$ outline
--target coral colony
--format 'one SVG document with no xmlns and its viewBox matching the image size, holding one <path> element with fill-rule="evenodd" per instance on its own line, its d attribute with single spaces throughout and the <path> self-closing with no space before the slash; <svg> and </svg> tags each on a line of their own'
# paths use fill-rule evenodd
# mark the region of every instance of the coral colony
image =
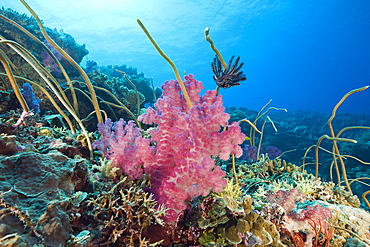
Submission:
<svg viewBox="0 0 370 247">
<path fill-rule="evenodd" d="M 202 83 L 194 79 L 192 75 L 187 75 L 184 84 L 194 105 L 191 109 L 187 106 L 177 81 L 173 80 L 165 82 L 163 86 L 163 94 L 154 106 L 155 108 L 148 108 L 146 113 L 142 114 L 139 118 L 143 123 L 158 125 L 149 132 L 150 139 L 142 138 L 140 131 L 131 120 L 126 126 L 122 119 L 112 126 L 112 122 L 108 119 L 105 125 L 100 123 L 99 130 L 103 140 L 95 142 L 95 146 L 101 150 L 111 159 L 132 179 L 141 179 L 144 173 L 150 176 L 152 186 L 151 191 L 160 203 L 166 205 L 169 209 L 167 216 L 169 222 L 175 221 L 179 213 L 186 209 L 186 202 L 194 197 L 208 195 L 210 191 L 221 192 L 226 183 L 225 177 L 226 173 L 218 166 L 215 166 L 215 161 L 211 156 L 218 156 L 224 160 L 228 160 L 231 154 L 236 154 L 237 158 L 242 155 L 242 151 L 239 145 L 244 141 L 245 136 L 237 123 L 228 124 L 229 115 L 225 113 L 222 104 L 221 96 L 216 96 L 216 91 L 207 91 L 203 97 L 199 95 L 202 88 Z M 220 129 L 228 127 L 224 132 Z M 156 143 L 155 147 L 150 145 Z"/>
<path fill-rule="evenodd" d="M 100 66 L 97 62 L 88 60 L 84 69 L 79 65 L 88 52 L 84 45 L 77 44 L 72 36 L 43 26 L 39 18 L 25 1 L 21 0 L 33 17 L 4 8 L 0 10 L 0 131 L 0 246 L 87 246 L 169 246 L 198 246 L 211 247 L 256 246 L 287 247 L 370 246 L 370 226 L 368 178 L 365 167 L 370 161 L 368 146 L 370 139 L 370 117 L 336 113 L 337 109 L 346 98 L 368 87 L 355 89 L 343 96 L 330 115 L 311 112 L 289 112 L 281 108 L 269 107 L 270 101 L 258 112 L 250 109 L 233 107 L 224 109 L 221 90 L 231 90 L 246 79 L 239 57 L 232 57 L 227 64 L 210 37 L 209 28 L 205 29 L 205 38 L 216 55 L 209 69 L 214 71 L 215 90 L 203 91 L 203 84 L 190 73 L 181 78 L 174 64 L 159 47 L 139 19 L 138 24 L 158 52 L 173 68 L 176 79 L 164 82 L 161 88 L 154 87 L 152 79 L 147 78 L 135 68 L 125 65 Z M 329 127 L 329 134 L 322 128 L 326 123 Z"/>
</svg>

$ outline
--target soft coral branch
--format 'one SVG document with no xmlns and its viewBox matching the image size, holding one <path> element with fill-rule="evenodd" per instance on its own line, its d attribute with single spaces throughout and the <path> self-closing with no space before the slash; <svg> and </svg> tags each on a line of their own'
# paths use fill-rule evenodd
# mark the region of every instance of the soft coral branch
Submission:
<svg viewBox="0 0 370 247">
<path fill-rule="evenodd" d="M 132 120 L 127 123 L 122 119 L 115 123 L 114 123 L 108 118 L 105 123 L 98 123 L 98 130 L 102 136 L 101 140 L 94 142 L 93 146 L 103 152 L 109 160 L 112 160 L 116 167 L 122 169 L 125 174 L 129 176 L 130 179 L 138 179 L 142 177 L 143 173 L 143 169 L 144 161 L 140 158 L 153 155 L 153 147 L 150 146 L 150 140 L 142 137 L 140 129 L 138 129 Z"/>
</svg>

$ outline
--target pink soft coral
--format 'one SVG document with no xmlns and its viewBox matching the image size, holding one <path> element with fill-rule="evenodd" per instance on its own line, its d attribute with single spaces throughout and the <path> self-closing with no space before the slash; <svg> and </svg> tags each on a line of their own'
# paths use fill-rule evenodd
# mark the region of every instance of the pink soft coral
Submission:
<svg viewBox="0 0 370 247">
<path fill-rule="evenodd" d="M 155 105 L 155 109 L 149 107 L 146 113 L 139 116 L 139 120 L 147 124 L 155 123 L 157 127 L 150 132 L 151 140 L 142 138 L 138 129 L 130 121 L 125 127 L 122 119 L 113 127 L 111 122 L 99 126 L 100 132 L 104 132 L 102 141 L 96 145 L 105 151 L 109 158 L 114 160 L 130 178 L 140 178 L 143 172 L 151 175 L 151 191 L 160 203 L 170 208 L 167 220 L 173 222 L 181 211 L 186 208 L 185 202 L 194 197 L 201 195 L 208 195 L 210 191 L 220 192 L 226 184 L 225 173 L 220 167 L 215 165 L 214 156 L 226 161 L 232 153 L 239 157 L 243 154 L 239 145 L 243 142 L 245 137 L 237 123 L 228 124 L 229 116 L 225 111 L 221 96 L 217 96 L 215 91 L 207 91 L 203 97 L 199 95 L 203 88 L 202 83 L 194 79 L 192 75 L 188 75 L 184 83 L 187 90 L 193 106 L 189 108 L 182 94 L 177 81 L 173 80 L 165 82 L 163 86 L 163 94 Z M 150 142 L 155 143 L 154 147 L 150 146 Z M 111 131 L 112 127 L 115 132 Z"/>
<path fill-rule="evenodd" d="M 215 90 L 206 92 L 204 96 L 200 96 L 200 92 L 203 88 L 202 83 L 194 79 L 192 75 L 187 75 L 184 83 L 194 107 L 188 108 L 177 81 L 173 80 L 164 82 L 162 96 L 155 105 L 156 110 L 149 108 L 147 112 L 138 118 L 146 124 L 157 124 L 157 128 L 151 132 L 152 141 L 156 143 L 155 162 L 145 165 L 145 172 L 152 174 L 152 191 L 157 197 L 160 202 L 173 209 L 170 221 L 174 220 L 178 213 L 186 207 L 185 202 L 193 197 L 201 195 L 206 195 L 212 190 L 219 193 L 226 184 L 225 173 L 219 166 L 215 166 L 215 162 L 212 157 L 219 157 L 224 160 L 228 159 L 230 155 L 234 154 L 239 158 L 242 154 L 242 150 L 239 145 L 243 142 L 245 137 L 237 123 L 228 124 L 229 116 L 223 107 L 222 96 L 217 96 Z"/>
<path fill-rule="evenodd" d="M 153 155 L 153 147 L 150 147 L 150 140 L 142 138 L 140 129 L 136 127 L 133 121 L 126 122 L 122 119 L 115 123 L 112 122 L 111 119 L 107 119 L 105 124 L 103 123 L 98 124 L 98 129 L 102 137 L 101 140 L 98 140 L 93 143 L 94 148 L 102 150 L 106 157 L 114 163 L 116 167 L 121 168 L 125 174 L 129 176 L 130 179 L 138 179 L 142 177 L 143 173 L 143 167 L 144 161 L 140 160 L 144 152 L 148 156 Z"/>
</svg>

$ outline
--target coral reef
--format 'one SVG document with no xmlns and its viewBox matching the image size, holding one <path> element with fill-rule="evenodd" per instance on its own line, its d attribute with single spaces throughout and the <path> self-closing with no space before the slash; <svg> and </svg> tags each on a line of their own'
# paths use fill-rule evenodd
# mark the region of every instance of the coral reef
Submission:
<svg viewBox="0 0 370 247">
<path fill-rule="evenodd" d="M 108 76 L 109 79 L 116 78 L 120 78 L 121 84 L 129 89 L 133 89 L 132 85 L 125 80 L 123 74 L 117 71 L 125 72 L 130 80 L 134 83 L 138 91 L 142 93 L 145 98 L 145 102 L 141 101 L 144 103 L 154 103 L 155 99 L 159 98 L 161 94 L 161 91 L 159 87 L 153 88 L 152 81 L 151 79 L 145 77 L 142 72 L 137 73 L 137 68 L 131 67 L 127 67 L 126 65 L 116 66 L 118 65 L 113 66 L 111 65 L 109 66 L 100 66 L 96 69 L 104 74 Z"/>
<path fill-rule="evenodd" d="M 1 16 L 0 20 L 0 24 L 2 27 L 0 34 L 6 39 L 19 43 L 27 50 L 32 51 L 32 55 L 39 61 L 43 63 L 47 71 L 52 72 L 53 76 L 60 80 L 61 85 L 66 82 L 61 78 L 61 74 L 56 65 L 54 60 L 46 53 L 42 46 L 14 25 L 5 19 L 9 18 L 13 22 L 17 23 L 27 31 L 46 44 L 51 48 L 50 44 L 45 41 L 45 39 L 39 30 L 35 19 L 24 14 L 20 14 L 14 10 L 1 8 L 0 11 Z M 79 45 L 71 35 L 55 29 L 46 28 L 47 32 L 58 45 L 63 49 L 79 64 L 88 53 L 84 45 Z M 38 74 L 33 69 L 31 65 L 15 52 L 6 44 L 2 44 L 1 49 L 9 58 L 17 69 L 15 75 L 25 78 L 44 86 L 45 84 Z M 79 75 L 74 67 L 52 48 L 57 57 L 60 61 L 64 68 L 70 76 L 79 76 Z M 44 102 L 49 102 L 48 98 L 37 88 L 32 88 L 37 98 L 41 99 Z M 54 109 L 51 104 L 41 104 L 41 109 L 43 112 Z M 17 109 L 13 107 L 18 104 L 8 104 L 14 108 L 0 108 L 0 115 L 11 109 Z M 9 86 L 2 80 L 0 80 L 0 86 L 9 91 Z M 0 72 L 3 73 L 5 69 L 1 68 Z M 10 91 L 10 96 L 14 95 Z"/>
<path fill-rule="evenodd" d="M 281 111 L 270 111 L 268 114 L 273 121 L 278 131 L 276 132 L 272 126 L 266 126 L 265 131 L 266 135 L 263 141 L 263 146 L 274 146 L 283 151 L 291 150 L 294 146 L 295 151 L 284 154 L 284 158 L 295 164 L 300 164 L 305 151 L 310 146 L 316 144 L 317 140 L 324 133 L 328 130 L 327 121 L 331 115 L 307 110 L 298 110 L 296 111 L 283 112 Z M 347 126 L 370 126 L 370 117 L 366 115 L 353 114 L 344 112 L 337 113 L 334 129 L 337 132 Z M 258 113 L 257 111 L 243 107 L 231 107 L 226 110 L 230 115 L 232 121 L 238 121 L 242 119 L 255 119 Z M 362 142 L 362 136 L 366 136 L 367 130 L 358 129 L 346 133 L 346 138 L 356 139 L 360 143 L 366 144 L 368 141 Z M 343 143 L 341 146 L 348 154 L 355 154 L 355 149 L 352 153 L 352 148 L 359 147 L 349 143 Z M 244 133 L 249 133 L 249 126 L 244 123 L 240 123 L 241 127 Z M 331 155 L 323 153 L 322 155 L 324 160 Z M 323 148 L 330 148 L 328 144 L 324 144 Z M 257 123 L 259 128 L 263 124 Z M 364 161 L 370 161 L 365 158 Z M 364 154 L 367 152 L 360 152 Z"/>
<path fill-rule="evenodd" d="M 53 61 L 45 57 L 46 55 L 41 46 L 40 46 L 21 31 L 13 25 L 3 19 L 0 19 L 0 24 L 4 27 L 0 30 L 0 34 L 7 39 L 13 40 L 23 45 L 27 49 L 33 51 L 33 55 L 41 61 L 44 61 L 46 68 L 49 64 L 52 70 L 51 62 Z M 83 57 L 89 54 L 84 45 L 77 44 L 72 36 L 66 33 L 61 30 L 59 31 L 55 29 L 46 28 L 47 32 L 55 42 L 59 45 L 78 63 L 82 62 Z M 1 8 L 0 13 L 5 17 L 9 18 L 23 27 L 28 31 L 41 40 L 44 40 L 44 38 L 37 28 L 38 25 L 33 17 L 29 17 L 24 14 L 20 14 L 14 10 Z M 26 78 L 37 81 L 36 75 L 32 76 L 31 70 L 26 63 L 15 54 L 10 53 L 8 48 L 6 46 L 2 46 L 3 51 L 9 55 L 15 65 L 19 67 L 20 74 Z M 59 57 L 65 69 L 72 74 L 76 74 L 76 70 L 66 61 Z M 42 59 L 43 55 L 45 59 Z"/>
<path fill-rule="evenodd" d="M 4 43 L 21 44 L 26 48 L 20 54 L 11 46 L 1 44 L 2 58 L 0 95 L 0 246 L 31 246 L 35 247 L 74 246 L 160 246 L 171 247 L 180 246 L 231 247 L 235 246 L 276 247 L 370 246 L 370 213 L 363 208 L 369 205 L 365 181 L 368 177 L 367 169 L 362 169 L 368 163 L 369 127 L 357 127 L 370 125 L 368 116 L 345 113 L 337 114 L 334 127 L 329 123 L 330 132 L 341 133 L 321 145 L 317 144 L 325 131 L 326 114 L 304 111 L 288 112 L 284 109 L 272 107 L 259 112 L 245 108 L 229 108 L 226 113 L 218 89 L 232 87 L 245 79 L 238 58 L 227 65 L 209 37 L 209 28 L 205 32 L 206 38 L 217 55 L 213 65 L 218 88 L 200 95 L 204 86 L 189 73 L 183 81 L 175 69 L 176 80 L 165 81 L 161 90 L 153 88 L 152 82 L 135 68 L 125 66 L 101 66 L 90 60 L 84 70 L 78 65 L 87 52 L 84 45 L 79 45 L 69 34 L 47 28 L 45 33 L 37 16 L 30 18 L 9 9 L 2 8 L 0 17 L 1 33 L 5 38 Z M 139 19 L 139 24 L 163 57 L 170 60 L 157 46 Z M 316 158 L 304 150 L 309 147 L 316 147 Z M 313 175 L 312 164 L 320 165 L 320 171 Z M 344 129 L 343 137 L 349 143 L 336 143 Z M 32 53 L 35 59 L 25 61 L 19 55 L 30 58 Z M 341 174 L 336 159 L 343 163 Z M 337 177 L 333 179 L 332 170 L 337 170 Z M 348 95 L 367 88 L 352 90 Z M 13 21 L 29 31 L 24 32 Z M 340 182 L 345 177 L 346 187 Z M 344 128 L 352 125 L 356 128 Z"/>
<path fill-rule="evenodd" d="M 126 107 L 137 116 L 140 114 L 139 109 L 147 105 L 153 105 L 155 99 L 159 98 L 162 92 L 158 87 L 154 88 L 149 78 L 145 78 L 143 73 L 137 73 L 137 69 L 132 67 L 127 68 L 126 65 L 118 66 L 97 66 L 97 64 L 90 70 L 88 74 L 91 79 L 93 84 L 109 91 Z M 126 119 L 130 116 L 129 115 L 124 108 L 115 108 L 118 110 L 114 110 L 114 114 L 111 114 L 111 118 L 115 121 L 122 117 Z M 97 93 L 100 97 L 108 101 L 115 102 L 110 95 L 103 91 L 98 90 Z M 107 111 L 112 113 L 112 108 Z"/>
</svg>

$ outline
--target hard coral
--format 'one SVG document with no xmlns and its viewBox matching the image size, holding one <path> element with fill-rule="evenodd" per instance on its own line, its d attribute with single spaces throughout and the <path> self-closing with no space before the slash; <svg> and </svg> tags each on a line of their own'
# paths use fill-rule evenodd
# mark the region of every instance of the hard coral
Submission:
<svg viewBox="0 0 370 247">
<path fill-rule="evenodd" d="M 2 134 L 0 136 L 0 155 L 9 155 L 14 154 L 17 152 L 19 144 L 18 145 L 14 135 L 10 135 Z"/>
<path fill-rule="evenodd" d="M 231 243 L 236 244 L 244 244 L 244 246 L 273 246 L 280 247 L 284 246 L 280 241 L 280 236 L 275 225 L 272 223 L 266 220 L 256 211 L 252 210 L 252 198 L 247 195 L 240 204 L 244 211 L 234 220 L 229 221 L 226 225 L 224 233 L 225 238 Z"/>
<path fill-rule="evenodd" d="M 92 212 L 83 216 L 88 218 L 80 220 L 88 220 L 90 223 L 89 227 L 94 228 L 93 233 L 94 236 L 89 240 L 88 246 L 144 246 L 157 246 L 151 239 L 146 239 L 142 234 L 145 229 L 150 225 L 163 225 L 162 217 L 166 210 L 163 205 L 158 206 L 156 201 L 153 199 L 153 195 L 146 192 L 131 181 L 127 181 L 126 177 L 116 184 L 108 184 L 111 188 L 109 191 L 98 195 L 88 200 L 88 208 L 92 208 Z"/>
<path fill-rule="evenodd" d="M 73 180 L 73 174 L 78 171 L 76 169 L 82 161 L 71 159 L 57 152 L 50 152 L 47 154 L 41 154 L 33 152 L 24 152 L 11 156 L 0 157 L 0 199 L 1 204 L 0 213 L 0 229 L 7 229 L 8 233 L 0 230 L 0 238 L 9 233 L 13 233 L 20 236 L 24 245 L 16 245 L 19 246 L 32 246 L 40 240 L 43 246 L 61 246 L 67 241 L 72 230 L 69 217 L 70 207 L 69 197 L 65 195 L 71 193 L 77 186 Z M 5 246 L 2 241 L 0 246 Z"/>
</svg>

